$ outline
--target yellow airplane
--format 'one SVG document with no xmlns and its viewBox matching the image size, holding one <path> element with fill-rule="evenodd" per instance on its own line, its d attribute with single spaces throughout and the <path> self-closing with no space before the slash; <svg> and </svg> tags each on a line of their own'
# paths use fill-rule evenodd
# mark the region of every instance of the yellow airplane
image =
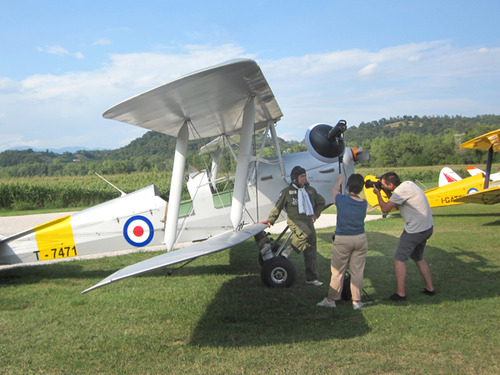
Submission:
<svg viewBox="0 0 500 375">
<path fill-rule="evenodd" d="M 486 172 L 482 173 L 475 173 L 470 177 L 454 181 L 425 192 L 431 207 L 437 207 L 454 205 L 467 203 L 490 204 L 495 204 L 500 202 L 500 180 L 497 173 L 492 176 L 491 171 L 493 152 L 500 152 L 500 128 L 496 130 L 485 134 L 461 144 L 463 148 L 487 150 L 488 156 L 486 168 Z M 373 190 L 373 184 L 376 184 L 379 178 L 369 174 L 365 179 L 364 193 L 369 204 L 373 207 L 378 207 L 378 199 Z M 387 194 L 381 190 L 383 199 L 388 200 Z"/>
</svg>

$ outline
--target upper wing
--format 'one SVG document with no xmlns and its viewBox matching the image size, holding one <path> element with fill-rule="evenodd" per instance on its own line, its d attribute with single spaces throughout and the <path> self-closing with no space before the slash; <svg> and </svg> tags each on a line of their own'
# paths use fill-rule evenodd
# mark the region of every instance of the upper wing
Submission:
<svg viewBox="0 0 500 375">
<path fill-rule="evenodd" d="M 225 249 L 236 245 L 259 233 L 268 226 L 265 224 L 253 224 L 244 227 L 242 230 L 235 232 L 232 231 L 223 233 L 206 240 L 176 251 L 168 252 L 124 268 L 107 277 L 94 286 L 83 291 L 83 293 L 108 284 L 115 281 L 163 267 L 192 259 Z"/>
<path fill-rule="evenodd" d="M 273 94 L 260 68 L 255 61 L 246 59 L 232 60 L 194 73 L 141 94 L 116 105 L 105 112 L 102 117 L 116 120 L 177 137 L 179 130 L 186 121 L 191 122 L 196 129 L 196 135 L 190 130 L 190 139 L 217 136 L 223 134 L 231 135 L 238 132 L 241 127 L 243 109 L 250 96 L 255 98 L 256 109 L 255 120 L 255 130 L 265 127 L 270 120 L 277 122 L 283 115 Z"/>
<path fill-rule="evenodd" d="M 496 130 L 485 134 L 468 141 L 460 145 L 460 147 L 473 149 L 489 150 L 491 146 L 495 152 L 500 151 L 500 128 Z"/>
<path fill-rule="evenodd" d="M 469 194 L 454 200 L 457 202 L 467 203 L 488 204 L 493 204 L 500 203 L 500 187 L 496 186 L 498 187 L 493 187 L 485 190 L 479 191 L 475 193 Z"/>
</svg>

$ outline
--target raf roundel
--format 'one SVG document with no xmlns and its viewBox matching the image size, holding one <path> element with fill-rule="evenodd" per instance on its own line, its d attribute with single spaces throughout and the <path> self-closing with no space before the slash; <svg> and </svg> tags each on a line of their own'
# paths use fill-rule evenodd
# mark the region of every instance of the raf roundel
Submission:
<svg viewBox="0 0 500 375">
<path fill-rule="evenodd" d="M 123 234 L 125 238 L 128 243 L 134 246 L 139 247 L 145 246 L 150 243 L 153 238 L 154 234 L 154 229 L 152 223 L 145 216 L 137 215 L 129 218 L 126 222 L 123 229 Z"/>
</svg>

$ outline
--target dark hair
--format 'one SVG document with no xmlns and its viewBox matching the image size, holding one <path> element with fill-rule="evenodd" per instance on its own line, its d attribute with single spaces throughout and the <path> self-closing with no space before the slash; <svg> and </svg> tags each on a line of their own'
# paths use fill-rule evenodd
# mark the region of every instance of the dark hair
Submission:
<svg viewBox="0 0 500 375">
<path fill-rule="evenodd" d="M 400 185 L 401 183 L 399 176 L 394 172 L 387 172 L 381 176 L 380 179 L 386 181 L 386 183 L 391 183 L 395 185 L 396 187 Z"/>
<path fill-rule="evenodd" d="M 360 174 L 352 174 L 348 179 L 346 184 L 348 191 L 354 193 L 354 194 L 358 194 L 362 191 L 364 183 L 364 179 L 362 175 Z"/>
<path fill-rule="evenodd" d="M 297 184 L 298 181 L 297 180 L 299 175 L 307 173 L 305 172 L 307 171 L 303 168 L 299 166 L 295 166 L 292 170 L 290 174 L 290 177 L 293 184 Z"/>
</svg>

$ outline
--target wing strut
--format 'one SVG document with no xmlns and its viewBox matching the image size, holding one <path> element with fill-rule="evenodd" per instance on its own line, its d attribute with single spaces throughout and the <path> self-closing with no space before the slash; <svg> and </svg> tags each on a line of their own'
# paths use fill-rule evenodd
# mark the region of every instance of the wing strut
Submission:
<svg viewBox="0 0 500 375">
<path fill-rule="evenodd" d="M 240 138 L 240 145 L 238 154 L 233 196 L 230 216 L 234 231 L 238 228 L 242 219 L 247 186 L 247 178 L 252 150 L 252 142 L 254 129 L 255 115 L 256 110 L 255 103 L 255 97 L 250 97 L 244 108 L 242 126 Z"/>
<path fill-rule="evenodd" d="M 493 155 L 493 143 L 490 148 L 488 150 L 488 155 L 487 162 L 485 179 L 484 184 L 484 188 L 485 190 L 489 188 L 489 183 L 491 171 Z"/>
<path fill-rule="evenodd" d="M 278 139 L 275 128 L 273 124 L 272 123 L 270 127 L 273 143 L 274 141 L 274 147 L 276 156 L 278 157 L 281 173 L 282 178 L 284 179 L 286 175 L 283 164 L 282 156 L 280 148 Z"/>
<path fill-rule="evenodd" d="M 187 120 L 186 120 L 180 129 L 177 137 L 170 191 L 165 229 L 164 241 L 168 252 L 171 251 L 175 243 L 176 239 L 177 227 L 180 205 L 184 172 L 186 159 L 189 133 L 188 129 Z"/>
</svg>

